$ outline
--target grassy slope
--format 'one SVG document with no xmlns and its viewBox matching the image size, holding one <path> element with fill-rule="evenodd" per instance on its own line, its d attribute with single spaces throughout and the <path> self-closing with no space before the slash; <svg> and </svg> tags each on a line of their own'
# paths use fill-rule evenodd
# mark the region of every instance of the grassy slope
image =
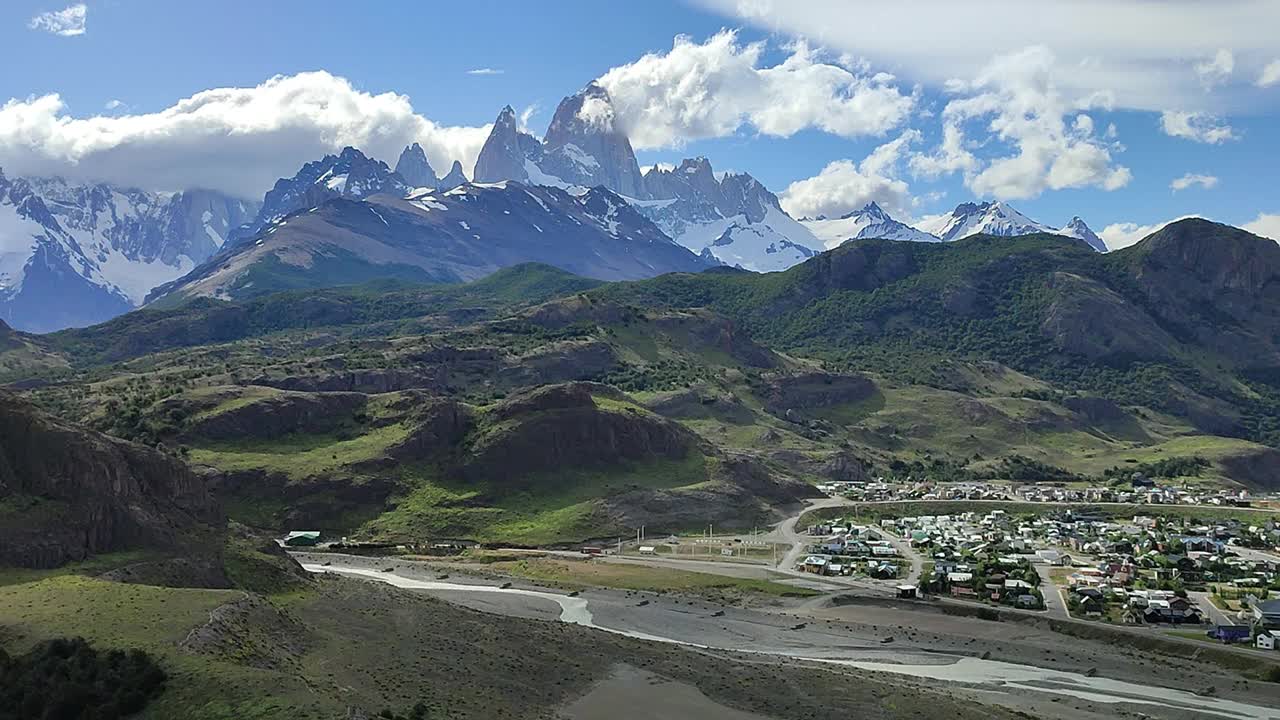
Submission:
<svg viewBox="0 0 1280 720">
<path fill-rule="evenodd" d="M 545 714 L 607 676 L 615 663 L 624 662 L 694 685 L 718 702 L 779 717 L 842 718 L 855 706 L 863 718 L 905 720 L 928 709 L 959 718 L 1013 717 L 1004 710 L 962 705 L 946 697 L 905 692 L 881 680 L 835 672 L 728 661 L 667 646 L 656 646 L 578 627 L 478 613 L 373 583 L 338 579 L 322 580 L 315 589 L 269 597 L 280 622 L 254 617 L 237 622 L 223 638 L 225 649 L 197 655 L 176 646 L 217 607 L 242 597 L 240 591 L 184 590 L 117 584 L 71 576 L 0 587 L 0 645 L 17 653 L 45 638 L 79 634 L 102 647 L 140 647 L 155 655 L 170 677 L 166 690 L 142 715 L 143 720 L 180 717 L 195 720 L 342 717 L 350 707 L 406 711 L 418 701 L 451 718 L 531 717 Z M 265 666 L 254 666 L 253 658 L 271 651 L 282 659 Z M 283 641 L 301 642 L 300 651 L 278 654 Z"/>
</svg>

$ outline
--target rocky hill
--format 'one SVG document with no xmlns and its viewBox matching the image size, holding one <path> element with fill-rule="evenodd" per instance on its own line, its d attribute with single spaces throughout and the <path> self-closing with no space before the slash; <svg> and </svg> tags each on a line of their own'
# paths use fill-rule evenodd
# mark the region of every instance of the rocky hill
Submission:
<svg viewBox="0 0 1280 720">
<path fill-rule="evenodd" d="M 0 393 L 0 564 L 46 568 L 105 552 L 134 548 L 172 547 L 192 539 L 200 531 L 220 526 L 224 518 L 202 479 L 179 460 L 150 448 L 90 431 L 51 417 L 14 395 Z"/>
</svg>

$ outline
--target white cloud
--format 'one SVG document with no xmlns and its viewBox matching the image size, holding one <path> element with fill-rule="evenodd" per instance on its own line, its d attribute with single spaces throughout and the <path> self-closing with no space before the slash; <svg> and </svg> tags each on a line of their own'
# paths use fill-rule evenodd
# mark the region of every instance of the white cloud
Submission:
<svg viewBox="0 0 1280 720">
<path fill-rule="evenodd" d="M 118 99 L 112 99 L 104 104 L 104 109 L 110 111 L 118 110 L 126 107 L 126 104 L 122 101 Z"/>
<path fill-rule="evenodd" d="M 649 53 L 634 62 L 611 69 L 597 80 L 610 94 L 619 121 L 638 150 L 678 146 L 690 140 L 728 136 L 747 125 L 766 135 L 786 137 L 808 127 L 847 137 L 880 135 L 903 123 L 915 105 L 915 96 L 898 90 L 891 75 L 867 73 L 863 66 L 826 63 L 802 41 L 788 47 L 789 55 L 780 65 L 760 67 L 765 43 L 740 44 L 734 31 L 722 31 L 700 44 L 685 36 L 677 36 L 669 53 Z"/>
<path fill-rule="evenodd" d="M 465 74 L 476 76 L 482 76 L 501 75 L 506 72 L 502 69 L 498 69 L 486 67 L 478 68 L 467 70 Z"/>
<path fill-rule="evenodd" d="M 1134 245 L 1148 236 L 1175 221 L 1197 216 L 1186 215 L 1165 222 L 1147 225 L 1128 222 L 1109 225 L 1098 233 L 1103 240 L 1109 250 L 1116 250 Z"/>
<path fill-rule="evenodd" d="M 1258 87 L 1267 88 L 1280 83 L 1280 60 L 1276 60 L 1267 65 L 1260 74 L 1256 83 Z"/>
<path fill-rule="evenodd" d="M 1187 189 L 1193 186 L 1198 186 L 1204 189 L 1210 189 L 1216 186 L 1219 182 L 1219 178 L 1211 175 L 1188 173 L 1181 177 L 1175 179 L 1170 183 L 1170 188 L 1175 192 Z"/>
<path fill-rule="evenodd" d="M 1166 135 L 1209 144 L 1218 144 L 1238 138 L 1231 126 L 1221 119 L 1210 114 L 1198 112 L 1176 111 L 1164 111 L 1161 116 L 1161 129 Z"/>
<path fill-rule="evenodd" d="M 908 129 L 896 139 L 880 146 L 859 163 L 847 159 L 831 162 L 816 176 L 791 183 L 779 196 L 783 208 L 794 217 L 814 217 L 820 215 L 836 217 L 875 201 L 891 214 L 900 217 L 908 217 L 913 203 L 908 184 L 893 177 L 897 166 L 905 156 L 910 145 L 920 140 L 920 132 Z"/>
<path fill-rule="evenodd" d="M 1270 214 L 1260 213 L 1254 221 L 1244 224 L 1243 228 L 1251 233 L 1280 242 L 1280 214 Z"/>
<path fill-rule="evenodd" d="M 42 13 L 32 18 L 29 23 L 29 28 L 39 30 L 66 37 L 71 37 L 86 34 L 86 24 L 87 8 L 85 4 L 81 3 L 69 6 L 61 10 Z"/>
<path fill-rule="evenodd" d="M 1250 109 L 1256 104 L 1247 92 L 1220 97 L 1205 93 L 1197 75 L 1189 70 L 1188 61 L 1212 57 L 1221 49 L 1233 51 L 1235 70 L 1255 77 L 1267 60 L 1276 58 L 1275 28 L 1280 27 L 1280 3 L 1270 0 L 1159 0 L 970 0 L 806 0 L 696 0 L 702 5 L 766 31 L 810 38 L 824 46 L 865 58 L 911 81 L 941 88 L 950 79 L 975 77 L 989 61 L 995 47 L 1010 48 L 1033 42 L 1050 45 L 1063 70 L 1057 86 L 1071 101 L 1099 92 L 1113 92 L 1117 109 L 1159 111 L 1173 107 L 1222 113 Z"/>
<path fill-rule="evenodd" d="M 423 146 L 433 167 L 449 167 L 455 158 L 470 168 L 488 133 L 489 127 L 442 127 L 416 113 L 408 97 L 391 92 L 375 95 L 358 90 L 345 79 L 321 71 L 274 77 L 255 87 L 208 89 L 156 113 L 77 118 L 70 115 L 58 94 L 9 101 L 0 106 L 0 166 L 13 175 L 62 175 L 74 179 L 103 180 L 157 190 L 179 190 L 198 186 L 246 197 L 259 197 L 279 177 L 293 175 L 302 164 L 350 144 L 377 158 L 394 161 L 405 145 L 417 141 Z"/>
<path fill-rule="evenodd" d="M 1095 136 L 1093 119 L 1063 97 L 1054 81 L 1055 56 L 1045 47 L 1033 47 L 994 59 L 965 89 L 976 94 L 951 100 L 943 111 L 943 140 L 933 153 L 915 156 L 911 161 L 911 170 L 928 178 L 959 171 L 964 173 L 966 186 L 976 194 L 1004 199 L 1030 198 L 1049 190 L 1095 186 L 1111 191 L 1124 186 L 1133 178 L 1128 168 L 1115 164 L 1111 155 L 1112 146 Z M 985 161 L 974 155 L 966 138 L 966 129 L 978 123 L 993 136 L 994 146 L 1014 151 L 1010 154 Z"/>
<path fill-rule="evenodd" d="M 1229 80 L 1235 68 L 1235 59 L 1233 53 L 1226 49 L 1219 49 L 1211 58 L 1199 63 L 1195 64 L 1194 69 L 1202 85 L 1207 89 L 1223 84 Z"/>
</svg>

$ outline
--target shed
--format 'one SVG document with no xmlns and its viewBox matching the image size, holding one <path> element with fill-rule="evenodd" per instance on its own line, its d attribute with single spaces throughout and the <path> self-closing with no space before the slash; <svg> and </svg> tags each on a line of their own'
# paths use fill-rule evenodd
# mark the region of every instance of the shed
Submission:
<svg viewBox="0 0 1280 720">
<path fill-rule="evenodd" d="M 308 546 L 314 546 L 319 543 L 321 535 L 320 531 L 290 531 L 286 536 L 284 540 L 284 544 L 291 547 Z"/>
<path fill-rule="evenodd" d="M 640 554 L 645 555 L 652 555 L 656 553 L 656 548 L 653 546 L 640 546 L 638 550 Z"/>
</svg>

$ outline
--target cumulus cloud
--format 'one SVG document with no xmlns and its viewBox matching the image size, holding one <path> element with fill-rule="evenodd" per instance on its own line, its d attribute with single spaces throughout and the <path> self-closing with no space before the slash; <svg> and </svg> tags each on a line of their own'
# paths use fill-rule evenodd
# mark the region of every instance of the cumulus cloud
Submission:
<svg viewBox="0 0 1280 720">
<path fill-rule="evenodd" d="M 1256 84 L 1260 87 L 1267 88 L 1280 83 L 1280 60 L 1276 60 L 1265 66 L 1259 76 Z"/>
<path fill-rule="evenodd" d="M 505 72 L 503 69 L 499 69 L 487 67 L 483 67 L 467 70 L 465 74 L 476 76 L 482 76 L 501 75 Z"/>
<path fill-rule="evenodd" d="M 1081 111 L 1080 103 L 1069 103 L 1057 88 L 1054 79 L 1054 56 L 1047 48 L 1039 46 L 994 59 L 971 83 L 963 83 L 963 90 L 974 94 L 949 101 L 943 111 L 943 137 L 940 146 L 932 152 L 915 156 L 910 164 L 913 171 L 928 178 L 955 172 L 963 172 L 966 186 L 978 195 L 1007 199 L 1031 198 L 1051 189 L 1094 187 L 1115 191 L 1133 178 L 1129 169 L 1114 163 L 1111 153 L 1113 146 L 1096 137 L 1093 118 Z M 976 124 L 992 135 L 997 145 L 1013 152 L 984 161 L 972 152 L 965 132 Z"/>
<path fill-rule="evenodd" d="M 1268 60 L 1275 59 L 1275 28 L 1280 27 L 1280 4 L 1272 0 L 1160 0 L 1038 0 L 1029 12 L 1027 0 L 807 0 L 696 0 L 699 4 L 768 32 L 820 39 L 824 46 L 866 58 L 912 81 L 942 88 L 950 79 L 975 77 L 989 61 L 994 48 L 1038 41 L 1050 45 L 1064 70 L 1057 86 L 1072 100 L 1100 92 L 1113 93 L 1117 109 L 1160 111 L 1171 107 L 1222 112 L 1251 109 L 1255 103 L 1247 93 L 1222 97 L 1206 94 L 1198 76 L 1188 68 L 1188 59 L 1214 58 L 1225 47 L 1233 52 L 1234 70 L 1254 78 Z"/>
<path fill-rule="evenodd" d="M 908 217 L 913 203 L 908 184 L 893 176 L 911 144 L 920 141 L 920 132 L 908 129 L 896 139 L 880 146 L 859 163 L 846 159 L 830 162 L 818 175 L 792 183 L 780 194 L 780 202 L 785 210 L 794 217 L 839 216 L 875 201 L 891 214 L 900 217 Z"/>
<path fill-rule="evenodd" d="M 1272 214 L 1260 213 L 1254 221 L 1245 224 L 1243 228 L 1254 234 L 1280 242 L 1280 214 Z"/>
<path fill-rule="evenodd" d="M 46 32 L 65 37 L 71 37 L 85 34 L 86 30 L 87 8 L 85 4 L 81 3 L 69 6 L 61 10 L 42 13 L 32 18 L 29 22 L 29 28 Z"/>
<path fill-rule="evenodd" d="M 1103 240 L 1109 250 L 1116 250 L 1134 245 L 1155 232 L 1173 222 L 1195 216 L 1186 215 L 1160 223 L 1145 225 L 1129 222 L 1118 223 L 1109 225 L 1098 233 Z"/>
<path fill-rule="evenodd" d="M 1219 49 L 1212 57 L 1194 65 L 1194 70 L 1202 85 L 1207 89 L 1223 84 L 1229 80 L 1235 68 L 1235 59 L 1232 51 L 1225 49 Z"/>
<path fill-rule="evenodd" d="M 733 31 L 722 31 L 700 44 L 685 36 L 677 36 L 669 53 L 649 53 L 634 62 L 611 69 L 597 80 L 609 93 L 620 123 L 637 149 L 673 147 L 692 140 L 729 136 L 748 125 L 764 135 L 786 137 L 810 127 L 845 137 L 880 135 L 904 123 L 915 105 L 915 95 L 899 90 L 892 75 L 872 74 L 852 63 L 839 64 L 826 62 L 803 41 L 790 45 L 788 57 L 778 65 L 761 67 L 761 58 L 767 46 L 761 42 L 742 45 Z"/>
<path fill-rule="evenodd" d="M 1231 126 L 1221 119 L 1209 113 L 1180 111 L 1164 111 L 1161 116 L 1161 129 L 1166 135 L 1209 144 L 1218 144 L 1238 138 Z"/>
<path fill-rule="evenodd" d="M 156 190 L 178 190 L 195 187 L 219 190 L 242 197 L 259 197 L 279 177 L 293 175 L 302 164 L 350 144 L 378 158 L 394 160 L 407 143 L 420 142 L 434 167 L 449 167 L 455 158 L 470 168 L 488 133 L 489 127 L 442 127 L 415 112 L 407 96 L 389 92 L 376 95 L 355 89 L 348 80 L 321 71 L 272 78 L 255 87 L 210 89 L 188 97 L 159 112 L 78 118 L 70 115 L 58 94 L 8 101 L 0 107 L 0 166 L 13 175 L 59 175 L 80 180 L 101 180 Z"/>
<path fill-rule="evenodd" d="M 1215 176 L 1199 174 L 1188 173 L 1183 176 L 1175 179 L 1170 183 L 1170 188 L 1175 192 L 1187 189 L 1193 186 L 1198 186 L 1204 189 L 1210 189 L 1216 186 L 1219 182 L 1219 178 Z"/>
</svg>

